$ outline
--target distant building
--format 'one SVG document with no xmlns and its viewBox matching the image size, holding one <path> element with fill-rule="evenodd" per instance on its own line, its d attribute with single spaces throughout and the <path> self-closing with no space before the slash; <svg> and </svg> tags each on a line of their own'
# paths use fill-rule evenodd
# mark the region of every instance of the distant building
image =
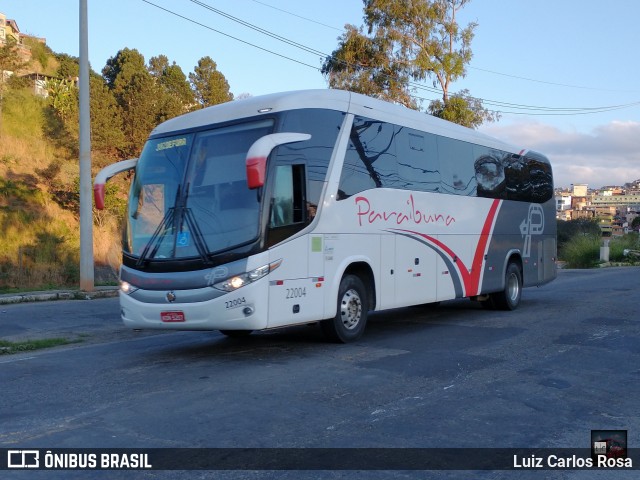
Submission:
<svg viewBox="0 0 640 480">
<path fill-rule="evenodd" d="M 588 184 L 574 184 L 573 187 L 573 196 L 578 197 L 586 197 L 588 193 Z"/>
<path fill-rule="evenodd" d="M 590 220 L 595 218 L 595 212 L 592 210 L 571 210 L 571 219 L 573 220 L 582 219 L 586 219 Z"/>
<path fill-rule="evenodd" d="M 575 210 L 580 210 L 584 209 L 589 205 L 587 196 L 572 196 L 571 199 L 571 208 Z"/>
<path fill-rule="evenodd" d="M 587 184 L 573 184 L 569 191 L 556 189 L 556 219 L 561 220 L 589 219 L 597 221 L 604 235 L 620 236 L 631 231 L 630 225 L 634 218 L 640 215 L 640 179 L 634 182 L 628 183 L 623 186 L 605 186 L 598 190 L 589 190 Z"/>
<path fill-rule="evenodd" d="M 25 34 L 20 32 L 19 28 L 16 21 L 12 19 L 7 19 L 6 15 L 0 12 L 0 46 L 5 45 L 10 41 L 14 42 L 17 48 L 17 52 L 22 61 L 27 62 L 31 61 L 32 55 L 30 44 L 34 41 L 44 44 L 46 44 L 46 39 Z"/>
<path fill-rule="evenodd" d="M 620 195 L 624 194 L 624 190 L 622 188 L 618 187 L 606 187 L 608 188 L 601 189 L 600 194 L 602 196 L 606 196 L 608 197 L 616 195 Z"/>
<path fill-rule="evenodd" d="M 572 197 L 570 193 L 564 192 L 559 193 L 561 194 L 556 195 L 555 200 L 556 198 L 556 210 L 559 211 L 567 210 L 571 209 L 572 205 Z"/>
<path fill-rule="evenodd" d="M 591 203 L 596 206 L 601 205 L 613 205 L 617 207 L 625 207 L 640 206 L 640 193 L 635 193 L 635 194 L 599 195 L 593 195 L 591 198 Z"/>
<path fill-rule="evenodd" d="M 28 73 L 30 74 L 21 75 L 21 78 L 25 78 L 30 80 L 33 87 L 33 93 L 41 97 L 47 98 L 49 94 L 47 86 L 47 81 L 57 79 L 54 77 L 38 73 Z"/>
<path fill-rule="evenodd" d="M 14 40 L 16 44 L 21 44 L 20 31 L 16 22 L 11 19 L 7 19 L 5 14 L 0 13 L 0 44 L 6 44 L 10 39 Z"/>
<path fill-rule="evenodd" d="M 35 41 L 46 45 L 46 39 L 20 33 L 16 20 L 7 19 L 6 15 L 0 12 L 0 46 L 5 45 L 9 42 L 15 43 L 18 55 L 23 62 L 29 62 L 32 57 L 31 46 Z M 26 71 L 22 69 L 19 71 L 1 71 L 1 82 L 7 81 L 14 74 L 20 77 L 29 79 L 33 87 L 34 94 L 43 97 L 48 97 L 47 81 L 55 78 L 44 74 L 39 71 Z M 32 68 L 38 68 L 37 66 Z"/>
</svg>

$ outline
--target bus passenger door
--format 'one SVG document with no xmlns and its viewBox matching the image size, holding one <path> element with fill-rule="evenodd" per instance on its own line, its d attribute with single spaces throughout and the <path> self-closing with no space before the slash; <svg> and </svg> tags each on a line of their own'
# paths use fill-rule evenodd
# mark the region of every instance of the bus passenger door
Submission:
<svg viewBox="0 0 640 480">
<path fill-rule="evenodd" d="M 270 248 L 270 262 L 282 261 L 281 265 L 269 275 L 269 328 L 315 320 L 322 316 L 323 299 L 321 286 L 324 280 L 322 256 L 323 242 L 322 235 L 305 235 L 294 238 L 290 238 L 306 227 L 311 219 L 306 203 L 305 164 L 285 164 L 276 166 L 270 203 L 270 214 L 267 237 L 267 241 Z"/>
</svg>

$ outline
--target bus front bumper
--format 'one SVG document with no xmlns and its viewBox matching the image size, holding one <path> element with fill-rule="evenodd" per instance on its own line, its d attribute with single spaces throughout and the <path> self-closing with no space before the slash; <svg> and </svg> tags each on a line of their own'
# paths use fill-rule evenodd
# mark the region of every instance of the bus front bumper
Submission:
<svg viewBox="0 0 640 480">
<path fill-rule="evenodd" d="M 265 289 L 255 288 L 257 285 L 249 285 L 238 290 L 210 300 L 185 303 L 164 301 L 152 302 L 143 302 L 121 291 L 120 296 L 121 317 L 125 326 L 134 329 L 198 330 L 261 330 L 267 328 L 268 306 L 268 297 Z M 158 292 L 158 296 L 164 298 L 167 292 Z M 178 299 L 182 296 L 178 290 L 175 294 Z"/>
</svg>

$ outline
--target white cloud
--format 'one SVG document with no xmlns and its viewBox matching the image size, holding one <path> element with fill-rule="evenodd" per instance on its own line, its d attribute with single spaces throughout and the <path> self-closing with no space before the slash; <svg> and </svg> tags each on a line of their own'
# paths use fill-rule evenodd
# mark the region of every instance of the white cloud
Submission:
<svg viewBox="0 0 640 480">
<path fill-rule="evenodd" d="M 556 186 L 568 186 L 572 184 L 587 184 L 595 188 L 607 185 L 622 185 L 640 178 L 640 123 L 629 121 L 616 121 L 594 128 L 591 132 L 563 131 L 556 127 L 538 122 L 521 122 L 505 125 L 499 123 L 482 126 L 483 132 L 513 144 L 519 147 L 538 151 L 546 155 L 552 162 Z"/>
</svg>

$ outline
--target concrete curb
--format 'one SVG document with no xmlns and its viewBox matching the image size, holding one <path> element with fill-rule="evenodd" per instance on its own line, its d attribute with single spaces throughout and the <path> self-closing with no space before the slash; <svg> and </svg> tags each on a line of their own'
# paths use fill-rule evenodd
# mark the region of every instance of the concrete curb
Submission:
<svg viewBox="0 0 640 480">
<path fill-rule="evenodd" d="M 52 291 L 36 292 L 29 292 L 17 294 L 10 294 L 0 295 L 0 305 L 14 304 L 19 303 L 64 300 L 89 300 L 101 298 L 108 298 L 118 296 L 118 287 L 103 287 L 92 292 L 88 292 L 77 290 Z"/>
</svg>

